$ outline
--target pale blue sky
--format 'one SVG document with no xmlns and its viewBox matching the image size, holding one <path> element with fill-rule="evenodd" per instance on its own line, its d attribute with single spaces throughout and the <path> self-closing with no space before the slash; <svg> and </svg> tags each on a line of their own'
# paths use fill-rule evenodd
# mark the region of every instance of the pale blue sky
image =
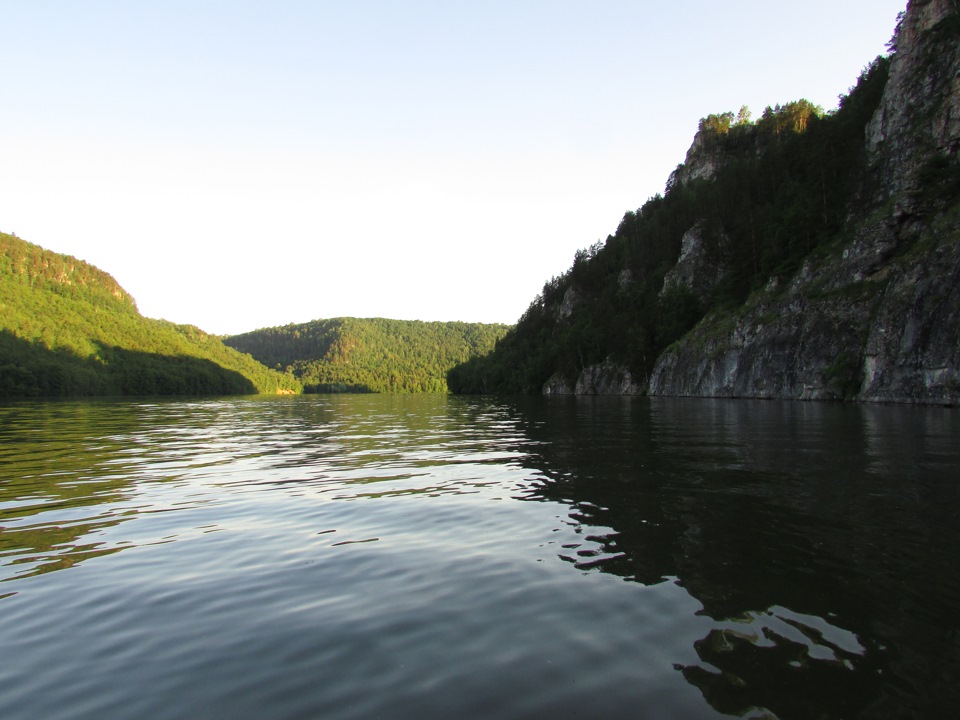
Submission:
<svg viewBox="0 0 960 720">
<path fill-rule="evenodd" d="M 341 315 L 514 323 L 547 279 L 569 267 L 575 251 L 613 233 L 623 214 L 662 190 L 670 171 L 682 160 L 701 116 L 749 105 L 757 116 L 765 106 L 805 97 L 831 110 L 867 63 L 883 51 L 906 0 L 808 0 L 804 3 L 663 1 L 356 2 L 240 1 L 0 0 L 2 105 L 0 124 L 0 228 L 52 250 L 77 256 L 110 273 L 137 299 L 141 312 L 223 334 Z"/>
</svg>

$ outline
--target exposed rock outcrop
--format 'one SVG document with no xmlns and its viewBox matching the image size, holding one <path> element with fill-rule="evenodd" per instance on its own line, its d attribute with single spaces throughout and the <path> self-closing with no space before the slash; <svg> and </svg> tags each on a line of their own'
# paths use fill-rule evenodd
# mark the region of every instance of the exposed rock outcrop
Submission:
<svg viewBox="0 0 960 720">
<path fill-rule="evenodd" d="M 652 371 L 648 391 L 656 395 L 821 399 L 842 398 L 879 402 L 960 403 L 960 215 L 953 185 L 936 182 L 955 170 L 960 143 L 960 16 L 952 0 L 912 0 L 898 32 L 890 76 L 881 104 L 866 130 L 871 175 L 865 182 L 875 197 L 851 217 L 851 239 L 828 254 L 809 259 L 789 283 L 773 284 L 752 296 L 743 309 L 733 314 L 707 316 L 695 329 L 660 355 Z M 672 276 L 686 277 L 683 254 Z"/>
<path fill-rule="evenodd" d="M 680 256 L 675 266 L 666 273 L 660 295 L 679 288 L 688 290 L 700 296 L 705 296 L 722 280 L 726 270 L 720 250 L 728 241 L 723 235 L 711 245 L 706 235 L 706 231 L 702 223 L 697 223 L 682 236 Z"/>
<path fill-rule="evenodd" d="M 908 200 L 920 180 L 920 171 L 936 153 L 955 154 L 960 146 L 960 45 L 957 41 L 957 27 L 960 23 L 960 11 L 954 0 L 912 0 L 896 32 L 893 42 L 896 48 L 886 89 L 880 106 L 868 125 L 866 135 L 867 147 L 880 175 L 880 190 L 884 197 L 899 196 L 901 201 Z"/>
<path fill-rule="evenodd" d="M 776 286 L 758 294 L 744 311 L 737 317 L 710 317 L 659 358 L 650 379 L 649 393 L 656 395 L 806 399 L 836 399 L 953 404 L 960 401 L 960 343 L 957 338 L 960 321 L 960 226 L 940 227 L 941 235 L 925 236 L 922 240 L 938 244 L 931 252 L 914 252 L 878 266 L 871 259 L 849 253 L 839 267 L 808 265 L 782 293 Z"/>
<path fill-rule="evenodd" d="M 857 397 L 862 400 L 954 404 L 960 402 L 960 280 L 960 223 L 945 222 L 925 233 L 924 239 L 937 241 L 932 251 L 913 254 L 898 265 L 893 271 L 870 324 L 863 352 L 861 390 Z"/>
<path fill-rule="evenodd" d="M 577 381 L 573 392 L 578 395 L 634 395 L 643 393 L 644 387 L 636 383 L 628 369 L 614 362 L 611 358 L 607 358 L 604 362 L 584 368 Z"/>
<path fill-rule="evenodd" d="M 570 395 L 574 394 L 574 389 L 561 373 L 554 373 L 546 382 L 543 386 L 542 391 L 542 395 Z"/>
<path fill-rule="evenodd" d="M 700 129 L 696 134 L 682 164 L 677 167 L 670 179 L 668 185 L 685 184 L 700 179 L 710 180 L 715 174 L 722 160 L 722 156 L 715 144 L 710 142 L 711 130 Z"/>
<path fill-rule="evenodd" d="M 550 377 L 542 387 L 542 395 L 632 395 L 645 394 L 646 386 L 636 382 L 628 369 L 609 357 L 601 363 L 585 367 L 580 373 L 575 384 L 571 384 L 562 373 L 556 373 Z"/>
<path fill-rule="evenodd" d="M 503 344 L 462 372 L 457 392 L 488 392 L 521 392 L 553 394 L 636 394 L 960 404 L 960 0 L 910 0 L 892 41 L 893 55 L 869 62 L 835 112 L 826 113 L 805 99 L 769 108 L 753 123 L 746 108 L 704 117 L 684 163 L 671 175 L 665 192 L 625 215 L 614 234 L 576 255 L 570 271 L 549 281 Z"/>
<path fill-rule="evenodd" d="M 561 320 L 569 318 L 573 313 L 577 306 L 581 301 L 579 294 L 574 286 L 570 286 L 565 292 L 560 306 L 558 310 L 557 319 Z"/>
</svg>

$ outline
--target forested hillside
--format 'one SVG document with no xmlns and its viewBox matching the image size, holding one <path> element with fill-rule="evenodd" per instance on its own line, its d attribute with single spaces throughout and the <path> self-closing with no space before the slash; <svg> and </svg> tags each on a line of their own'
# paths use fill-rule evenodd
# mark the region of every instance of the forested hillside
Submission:
<svg viewBox="0 0 960 720">
<path fill-rule="evenodd" d="M 447 392 L 446 373 L 454 366 L 472 357 L 490 352 L 497 341 L 505 335 L 509 326 L 493 324 L 409 321 L 382 319 L 335 318 L 260 330 L 226 338 L 225 344 L 251 355 L 269 367 L 290 372 L 302 382 L 306 392 Z"/>
<path fill-rule="evenodd" d="M 51 252 L 11 235 L 0 233 L 0 396 L 11 397 L 182 394 L 222 394 L 296 392 L 301 388 L 295 379 L 269 369 L 195 327 L 141 317 L 132 298 L 108 274 L 76 258 Z"/>
<path fill-rule="evenodd" d="M 887 55 L 871 62 L 834 112 L 825 113 L 805 100 L 769 107 L 753 122 L 748 108 L 704 117 L 685 160 L 669 178 L 665 192 L 625 215 L 615 234 L 576 255 L 569 271 L 549 281 L 494 353 L 454 368 L 447 377 L 454 392 L 526 392 L 550 394 L 620 394 L 960 404 L 960 88 L 960 9 L 954 0 L 911 0 L 900 16 Z"/>
<path fill-rule="evenodd" d="M 809 255 L 836 241 L 844 226 L 851 199 L 857 191 L 864 154 L 864 128 L 879 104 L 888 75 L 889 61 L 880 57 L 869 65 L 833 114 L 802 100 L 767 108 L 755 122 L 747 109 L 704 117 L 686 160 L 671 176 L 664 195 L 656 195 L 636 211 L 626 212 L 615 234 L 576 255 L 569 271 L 548 281 L 516 325 L 489 356 L 475 359 L 453 369 L 447 378 L 454 392 L 550 392 L 550 386 L 572 390 L 585 369 L 606 362 L 627 370 L 634 391 L 649 376 L 658 356 L 709 313 L 737 308 L 758 288 L 789 278 Z M 676 270 L 682 253 L 700 256 L 700 266 L 684 277 Z"/>
</svg>

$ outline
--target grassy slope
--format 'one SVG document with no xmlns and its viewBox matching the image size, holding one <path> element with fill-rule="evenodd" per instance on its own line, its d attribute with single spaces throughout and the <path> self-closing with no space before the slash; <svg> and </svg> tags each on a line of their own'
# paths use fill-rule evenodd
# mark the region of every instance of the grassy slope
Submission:
<svg viewBox="0 0 960 720">
<path fill-rule="evenodd" d="M 141 317 L 132 298 L 108 274 L 76 258 L 51 252 L 10 235 L 0 233 L 0 396 L 39 396 L 145 394 L 225 394 L 300 390 L 298 381 L 266 368 L 253 359 L 223 345 L 219 339 L 194 327 Z"/>
</svg>

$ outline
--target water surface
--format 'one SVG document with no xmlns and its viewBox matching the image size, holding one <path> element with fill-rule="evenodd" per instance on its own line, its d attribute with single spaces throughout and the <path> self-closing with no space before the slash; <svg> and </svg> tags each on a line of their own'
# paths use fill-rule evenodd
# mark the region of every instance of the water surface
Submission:
<svg viewBox="0 0 960 720">
<path fill-rule="evenodd" d="M 625 398 L 484 399 L 438 396 L 314 396 L 188 401 L 27 402 L 0 405 L 0 718 L 447 718 L 451 717 L 820 718 L 951 717 L 960 703 L 960 413 L 951 409 Z"/>
</svg>

